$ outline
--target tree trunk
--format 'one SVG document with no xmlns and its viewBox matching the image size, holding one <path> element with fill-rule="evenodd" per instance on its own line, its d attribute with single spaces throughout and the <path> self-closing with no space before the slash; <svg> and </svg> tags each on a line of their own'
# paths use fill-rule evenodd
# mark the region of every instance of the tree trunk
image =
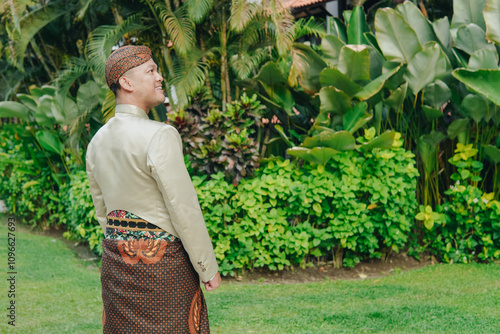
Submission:
<svg viewBox="0 0 500 334">
<path fill-rule="evenodd" d="M 206 66 L 204 67 L 205 77 L 205 84 L 209 91 L 211 96 L 213 96 L 212 88 L 211 86 L 208 68 L 207 63 L 208 65 L 208 61 L 206 56 L 203 56 L 203 61 Z M 203 39 L 204 38 L 200 38 L 200 47 L 203 53 L 204 52 L 206 51 L 205 43 Z"/>
<path fill-rule="evenodd" d="M 334 268 L 342 268 L 343 263 L 343 256 L 344 250 L 341 246 L 340 244 L 334 249 L 333 260 Z"/>
<path fill-rule="evenodd" d="M 221 83 L 222 105 L 222 111 L 224 112 L 226 111 L 227 95 L 227 84 L 226 80 L 227 78 L 226 74 L 227 60 L 227 32 L 226 34 L 227 26 L 226 17 L 224 8 L 222 8 L 222 18 L 221 41 Z"/>
<path fill-rule="evenodd" d="M 113 6 L 111 6 L 112 11 L 115 21 L 116 25 L 119 25 L 123 23 L 123 18 L 119 11 L 119 6 L 117 3 L 117 1 L 113 1 Z M 127 45 L 130 45 L 131 43 L 130 37 L 129 33 L 127 33 L 123 36 Z"/>
<path fill-rule="evenodd" d="M 47 73 L 52 82 L 54 79 L 53 75 L 48 66 L 37 44 L 35 39 L 33 38 L 30 42 L 31 48 L 32 46 L 33 51 L 37 58 L 40 62 Z"/>
</svg>

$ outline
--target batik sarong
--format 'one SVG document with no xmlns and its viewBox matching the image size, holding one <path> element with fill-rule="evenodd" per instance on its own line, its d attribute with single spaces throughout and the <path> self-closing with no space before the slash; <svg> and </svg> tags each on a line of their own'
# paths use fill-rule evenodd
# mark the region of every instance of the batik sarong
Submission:
<svg viewBox="0 0 500 334">
<path fill-rule="evenodd" d="M 103 250 L 101 274 L 103 309 L 103 333 L 128 333 L 133 334 L 144 333 L 209 333 L 209 327 L 206 303 L 200 285 L 199 277 L 194 269 L 180 240 L 166 232 L 153 232 L 134 230 L 107 228 L 106 238 L 103 242 Z"/>
</svg>

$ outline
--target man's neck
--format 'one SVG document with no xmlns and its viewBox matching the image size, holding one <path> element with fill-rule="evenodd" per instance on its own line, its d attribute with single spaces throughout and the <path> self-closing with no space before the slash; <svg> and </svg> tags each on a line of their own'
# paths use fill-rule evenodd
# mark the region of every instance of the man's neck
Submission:
<svg viewBox="0 0 500 334">
<path fill-rule="evenodd" d="M 117 96 L 116 99 L 117 106 L 119 104 L 127 104 L 136 106 L 140 108 L 145 111 L 146 114 L 148 114 L 150 110 L 150 108 L 146 106 L 141 103 L 139 103 L 134 99 L 128 98 L 125 96 Z"/>
</svg>

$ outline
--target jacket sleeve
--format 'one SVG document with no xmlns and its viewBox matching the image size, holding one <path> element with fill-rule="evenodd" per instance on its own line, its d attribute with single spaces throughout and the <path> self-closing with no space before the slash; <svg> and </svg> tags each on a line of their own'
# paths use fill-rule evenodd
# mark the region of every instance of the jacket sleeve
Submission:
<svg viewBox="0 0 500 334">
<path fill-rule="evenodd" d="M 218 267 L 211 241 L 209 237 L 196 192 L 184 163 L 182 147 L 182 141 L 176 129 L 166 125 L 155 133 L 148 149 L 148 166 L 153 177 L 156 181 L 161 192 L 173 225 L 179 235 L 184 247 L 188 254 L 191 262 L 203 282 L 207 282 L 215 276 L 218 271 Z"/>
<path fill-rule="evenodd" d="M 94 177 L 92 173 L 92 164 L 90 155 L 92 154 L 90 144 L 87 151 L 86 160 L 86 170 L 89 182 L 89 186 L 96 213 L 97 219 L 102 229 L 104 234 L 106 230 L 106 216 L 107 212 L 101 189 Z"/>
</svg>

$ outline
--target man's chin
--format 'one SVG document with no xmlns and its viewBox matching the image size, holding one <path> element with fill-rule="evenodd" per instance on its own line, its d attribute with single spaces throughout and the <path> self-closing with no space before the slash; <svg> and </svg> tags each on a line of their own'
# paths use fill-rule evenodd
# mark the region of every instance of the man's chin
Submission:
<svg viewBox="0 0 500 334">
<path fill-rule="evenodd" d="M 165 96 L 162 94 L 157 94 L 155 102 L 155 106 L 157 106 L 164 103 L 165 101 Z"/>
</svg>

